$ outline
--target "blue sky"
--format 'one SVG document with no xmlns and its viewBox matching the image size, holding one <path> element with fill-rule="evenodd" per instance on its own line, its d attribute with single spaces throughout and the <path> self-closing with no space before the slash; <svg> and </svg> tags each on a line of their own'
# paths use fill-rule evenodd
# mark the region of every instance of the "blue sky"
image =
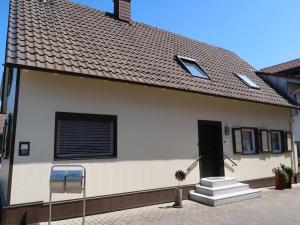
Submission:
<svg viewBox="0 0 300 225">
<path fill-rule="evenodd" d="M 134 20 L 171 31 L 195 39 L 234 51 L 236 53 L 257 69 L 297 58 L 300 58 L 300 15 L 299 11 L 300 7 L 300 0 L 196 0 L 174 0 L 170 1 L 154 0 L 132 0 L 132 16 Z M 1 0 L 0 5 L 0 62 L 4 64 L 5 47 L 9 0 Z M 76 2 L 106 11 L 112 12 L 113 6 L 112 0 L 74 0 Z"/>
</svg>

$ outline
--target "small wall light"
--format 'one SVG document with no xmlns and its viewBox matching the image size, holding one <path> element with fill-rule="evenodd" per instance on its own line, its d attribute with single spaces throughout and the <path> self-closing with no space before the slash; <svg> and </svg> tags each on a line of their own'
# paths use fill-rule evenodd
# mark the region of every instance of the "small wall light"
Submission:
<svg viewBox="0 0 300 225">
<path fill-rule="evenodd" d="M 30 152 L 30 142 L 19 142 L 19 156 L 29 156 Z"/>
<path fill-rule="evenodd" d="M 230 134 L 230 130 L 228 126 L 226 126 L 225 125 L 224 130 L 225 135 L 229 135 Z"/>
</svg>

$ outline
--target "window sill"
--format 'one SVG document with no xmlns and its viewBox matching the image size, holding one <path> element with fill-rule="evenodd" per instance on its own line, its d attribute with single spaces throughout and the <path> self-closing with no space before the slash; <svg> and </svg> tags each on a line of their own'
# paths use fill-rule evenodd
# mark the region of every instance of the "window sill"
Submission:
<svg viewBox="0 0 300 225">
<path fill-rule="evenodd" d="M 271 153 L 275 155 L 289 153 L 287 152 L 273 152 Z"/>
<path fill-rule="evenodd" d="M 95 160 L 104 159 L 102 160 L 109 159 L 116 159 L 119 157 L 117 156 L 105 156 L 101 157 L 99 156 L 97 157 L 80 157 L 68 158 L 58 157 L 54 158 L 54 161 L 72 161 L 87 160 Z"/>
<path fill-rule="evenodd" d="M 242 155 L 251 155 L 249 156 L 254 155 L 259 155 L 259 153 L 242 153 Z"/>
</svg>

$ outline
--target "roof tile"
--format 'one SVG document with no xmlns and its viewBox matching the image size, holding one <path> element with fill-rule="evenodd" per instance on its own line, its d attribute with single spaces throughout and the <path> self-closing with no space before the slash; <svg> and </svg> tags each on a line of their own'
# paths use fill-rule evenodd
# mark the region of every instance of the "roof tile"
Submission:
<svg viewBox="0 0 300 225">
<path fill-rule="evenodd" d="M 11 0 L 7 55 L 6 62 L 23 66 L 38 67 L 42 69 L 49 69 L 64 72 L 71 72 L 82 76 L 86 75 L 139 83 L 196 92 L 205 94 L 214 95 L 283 106 L 292 106 L 257 75 L 252 67 L 232 52 L 227 50 L 194 40 L 166 31 L 140 23 L 134 22 L 127 24 L 116 19 L 110 14 L 65 0 L 49 0 L 45 3 L 35 0 Z M 176 54 L 195 59 L 208 74 L 210 80 L 200 79 L 189 74 L 176 62 Z M 256 90 L 250 89 L 236 77 L 233 73 L 245 73 L 259 85 L 262 89 Z"/>
<path fill-rule="evenodd" d="M 296 69 L 296 68 L 300 68 L 300 58 L 291 61 L 285 62 L 280 64 L 265 68 L 261 69 L 261 72 L 268 73 L 283 73 L 289 70 Z"/>
</svg>

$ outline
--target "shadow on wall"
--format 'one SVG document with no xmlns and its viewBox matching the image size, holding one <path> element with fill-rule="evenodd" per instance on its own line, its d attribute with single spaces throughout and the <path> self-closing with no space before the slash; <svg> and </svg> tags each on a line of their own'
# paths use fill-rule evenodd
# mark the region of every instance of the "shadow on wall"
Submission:
<svg viewBox="0 0 300 225">
<path fill-rule="evenodd" d="M 127 161 L 153 161 L 184 160 L 188 160 L 192 162 L 198 158 L 199 154 L 199 149 L 197 143 L 193 149 L 188 151 L 183 147 L 179 147 L 177 148 L 173 147 L 161 149 L 151 148 L 151 145 L 147 144 L 148 147 L 143 148 L 122 149 L 122 147 L 118 147 L 117 157 L 105 158 L 89 158 L 58 160 L 54 160 L 54 148 L 46 152 L 38 151 L 38 153 L 34 147 L 34 143 L 30 147 L 34 149 L 30 151 L 30 156 L 19 156 L 15 159 L 14 164 L 42 163 L 64 164 L 79 164 L 83 163 L 94 164 L 100 163 L 104 164 L 109 163 Z M 263 153 L 252 155 L 235 154 L 225 154 L 229 157 L 236 163 L 239 164 L 242 160 L 254 158 L 264 161 L 271 159 L 269 158 L 275 159 L 284 157 L 284 159 L 290 158 L 292 153 L 275 154 L 269 153 Z M 234 168 L 232 167 L 232 163 L 228 160 L 224 158 L 224 167 L 228 169 L 232 172 L 234 172 Z M 181 144 L 184 146 L 189 144 Z M 18 144 L 15 146 L 19 146 Z"/>
<path fill-rule="evenodd" d="M 240 163 L 242 159 L 251 159 L 256 158 L 262 161 L 265 161 L 271 159 L 271 158 L 274 159 L 282 158 L 282 156 L 284 156 L 284 160 L 288 158 L 290 158 L 292 153 L 288 152 L 290 153 L 275 154 L 269 153 L 263 153 L 251 155 L 235 154 L 229 155 L 230 158 L 237 164 L 239 164 Z M 228 160 L 224 159 L 224 167 L 229 170 L 229 171 L 234 172 L 236 167 L 232 165 L 232 163 Z"/>
<path fill-rule="evenodd" d="M 78 164 L 85 163 L 92 164 L 103 163 L 103 164 L 115 162 L 130 161 L 151 161 L 186 160 L 190 160 L 192 164 L 192 162 L 198 158 L 199 151 L 197 146 L 195 143 L 195 149 L 187 151 L 183 148 L 183 149 L 179 148 L 157 149 L 146 148 L 142 149 L 128 149 L 127 148 L 125 152 L 121 147 L 118 147 L 117 157 L 99 158 L 92 158 L 66 159 L 67 160 L 62 159 L 56 160 L 54 158 L 54 149 L 48 151 L 42 152 L 36 152 L 35 149 L 31 150 L 29 156 L 19 156 L 15 159 L 14 164 L 42 163 L 48 163 L 61 164 L 65 163 L 69 164 Z M 34 148 L 33 144 L 30 148 Z M 18 151 L 18 149 L 15 150 Z"/>
<path fill-rule="evenodd" d="M 233 163 L 227 162 L 225 161 L 224 164 L 225 169 L 226 169 L 233 173 L 235 172 L 235 167 L 234 169 L 235 166 L 231 164 Z"/>
<path fill-rule="evenodd" d="M 275 159 L 276 158 L 281 158 L 283 155 L 285 159 L 290 158 L 292 153 L 290 152 L 286 153 L 277 154 L 267 153 L 261 153 L 252 155 L 236 154 L 229 155 L 229 157 L 235 161 L 239 162 L 243 159 L 259 158 L 257 159 L 261 160 L 265 160 L 264 161 L 271 158 Z"/>
<path fill-rule="evenodd" d="M 252 155 L 234 154 L 229 156 L 238 166 L 237 167 L 232 165 L 232 163 L 228 160 L 225 159 L 224 162 L 224 167 L 231 172 L 234 173 L 236 168 L 238 168 L 239 164 L 240 163 L 242 159 L 246 159 L 257 158 L 260 160 L 265 161 L 271 158 L 275 159 L 279 158 L 283 158 L 281 157 L 284 156 L 284 159 L 290 158 L 292 153 L 273 154 L 271 153 L 262 153 L 258 154 Z"/>
</svg>

